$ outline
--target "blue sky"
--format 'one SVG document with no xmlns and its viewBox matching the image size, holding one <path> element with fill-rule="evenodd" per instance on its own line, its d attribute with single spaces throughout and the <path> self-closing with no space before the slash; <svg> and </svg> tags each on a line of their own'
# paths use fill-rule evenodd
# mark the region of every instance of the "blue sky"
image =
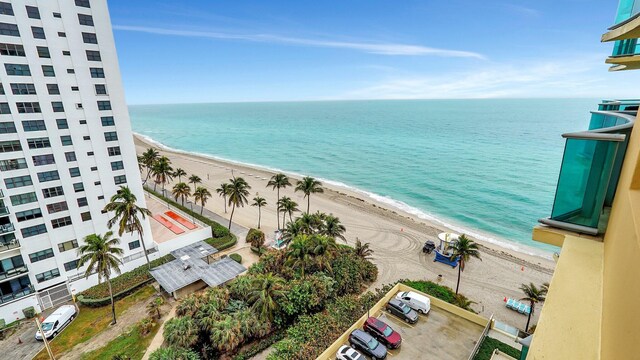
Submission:
<svg viewBox="0 0 640 360">
<path fill-rule="evenodd" d="M 541 0 L 537 1 L 455 0 L 414 0 L 233 1 L 217 1 L 109 0 L 110 11 L 127 99 L 130 104 L 248 101 L 284 101 L 346 99 L 533 97 L 589 97 L 596 98 L 637 97 L 636 88 L 640 75 L 637 71 L 610 73 L 604 61 L 613 45 L 599 42 L 600 36 L 613 22 L 618 2 L 611 0 Z"/>
</svg>

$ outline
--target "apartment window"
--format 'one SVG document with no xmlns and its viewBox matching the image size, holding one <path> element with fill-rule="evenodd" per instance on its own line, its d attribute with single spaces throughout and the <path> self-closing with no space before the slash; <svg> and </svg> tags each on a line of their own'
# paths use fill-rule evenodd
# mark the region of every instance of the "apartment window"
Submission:
<svg viewBox="0 0 640 360">
<path fill-rule="evenodd" d="M 57 268 L 38 274 L 36 274 L 36 279 L 39 283 L 50 280 L 52 279 L 60 276 L 60 272 Z"/>
<path fill-rule="evenodd" d="M 87 151 L 87 156 L 94 156 L 94 152 L 92 151 L 88 152 Z"/>
<path fill-rule="evenodd" d="M 101 117 L 101 120 L 102 126 L 114 126 L 115 124 L 113 116 L 104 116 L 106 117 Z"/>
<path fill-rule="evenodd" d="M 120 176 L 115 176 L 114 179 L 115 184 L 118 185 L 126 183 L 126 176 L 124 175 L 118 175 Z"/>
<path fill-rule="evenodd" d="M 124 166 L 122 161 L 114 161 L 116 162 L 111 162 L 111 165 L 112 171 L 120 170 L 124 169 Z"/>
<path fill-rule="evenodd" d="M 95 84 L 95 91 L 97 95 L 107 95 L 106 85 L 102 84 Z"/>
<path fill-rule="evenodd" d="M 23 238 L 31 237 L 34 236 L 48 232 L 47 231 L 46 226 L 43 224 L 39 224 L 34 226 L 28 227 L 21 229 L 21 231 Z"/>
<path fill-rule="evenodd" d="M 3 87 L 2 83 L 0 83 L 0 93 L 1 95 L 5 95 L 5 94 L 4 85 Z"/>
<path fill-rule="evenodd" d="M 0 134 L 17 133 L 16 126 L 15 128 L 15 123 L 11 122 L 0 122 Z"/>
<path fill-rule="evenodd" d="M 93 19 L 91 15 L 79 14 L 78 13 L 79 24 L 82 25 L 90 26 L 94 26 L 94 24 Z"/>
<path fill-rule="evenodd" d="M 22 121 L 22 125 L 25 132 L 40 131 L 45 131 L 46 129 L 45 123 L 44 120 L 24 120 L 26 121 Z"/>
<path fill-rule="evenodd" d="M 55 256 L 54 255 L 53 250 L 51 248 L 30 254 L 29 253 L 29 257 L 31 262 L 32 263 L 50 258 Z"/>
<path fill-rule="evenodd" d="M 75 183 L 74 185 L 73 183 L 74 190 L 76 193 L 79 192 L 84 191 L 84 187 L 83 183 Z"/>
<path fill-rule="evenodd" d="M 90 33 L 82 32 L 83 42 L 85 43 L 92 44 L 96 44 L 98 43 L 96 34 L 94 33 Z"/>
<path fill-rule="evenodd" d="M 8 103 L 0 103 L 0 114 L 11 114 L 11 111 Z"/>
<path fill-rule="evenodd" d="M 92 219 L 90 212 L 84 212 L 82 213 L 81 214 L 81 218 L 83 222 L 88 221 Z"/>
<path fill-rule="evenodd" d="M 0 35 L 4 35 L 13 36 L 19 37 L 20 35 L 18 28 L 16 24 L 2 23 L 0 23 Z M 23 56 L 25 55 L 20 55 Z"/>
<path fill-rule="evenodd" d="M 59 174 L 57 170 L 51 170 L 53 171 L 48 171 L 37 173 L 38 178 L 39 182 L 46 182 L 58 180 L 60 179 Z"/>
<path fill-rule="evenodd" d="M 37 52 L 39 57 L 42 58 L 50 58 L 50 53 L 48 47 L 38 46 L 37 47 Z"/>
<path fill-rule="evenodd" d="M 90 8 L 90 1 L 88 0 L 75 0 L 75 2 L 76 6 L 88 8 Z"/>
<path fill-rule="evenodd" d="M 133 250 L 140 247 L 140 241 L 138 240 L 134 240 L 136 241 L 129 242 L 128 245 L 130 250 Z"/>
<path fill-rule="evenodd" d="M 46 154 L 44 155 L 40 155 L 32 156 L 32 161 L 33 159 L 34 166 L 39 166 L 46 165 L 55 164 L 55 159 L 53 154 Z"/>
<path fill-rule="evenodd" d="M 19 222 L 36 219 L 38 218 L 42 218 L 42 211 L 38 208 L 34 209 L 24 211 L 16 212 L 15 216 L 16 216 L 17 221 Z"/>
<path fill-rule="evenodd" d="M 78 268 L 79 260 L 77 259 L 72 261 L 64 263 L 64 267 L 66 271 L 70 271 L 75 270 Z"/>
<path fill-rule="evenodd" d="M 0 2 L 0 14 L 5 15 L 9 15 L 13 16 L 14 14 L 11 3 L 5 2 Z"/>
<path fill-rule="evenodd" d="M 22 76 L 29 76 L 31 75 L 29 67 L 29 65 L 25 64 L 12 64 L 6 63 L 5 66 L 6 71 L 7 75 Z"/>
<path fill-rule="evenodd" d="M 43 28 L 41 27 L 37 27 L 33 26 L 31 27 L 32 33 L 34 38 L 39 39 L 46 39 L 45 33 Z"/>
<path fill-rule="evenodd" d="M 62 202 L 53 203 L 47 205 L 47 210 L 49 214 L 51 214 L 59 212 L 68 210 L 68 206 L 66 201 L 62 201 Z"/>
<path fill-rule="evenodd" d="M 64 112 L 64 107 L 62 102 L 51 102 L 52 108 L 54 113 L 55 112 Z"/>
<path fill-rule="evenodd" d="M 121 155 L 121 151 L 119 146 L 115 146 L 117 147 L 109 147 L 107 148 L 109 157 L 110 156 L 116 156 Z"/>
<path fill-rule="evenodd" d="M 83 140 L 88 140 L 86 141 L 90 140 L 90 136 L 83 136 Z"/>
<path fill-rule="evenodd" d="M 73 167 L 75 168 L 70 168 L 69 171 L 71 177 L 76 177 L 80 176 L 80 171 L 78 167 Z"/>
<path fill-rule="evenodd" d="M 22 149 L 20 142 L 18 140 L 14 140 L 12 141 L 0 141 L 0 153 L 10 152 L 17 151 L 21 151 Z"/>
<path fill-rule="evenodd" d="M 71 55 L 70 51 L 62 51 L 62 54 L 65 56 L 69 56 Z"/>
<path fill-rule="evenodd" d="M 4 179 L 5 184 L 7 189 L 22 187 L 32 185 L 32 180 L 30 176 L 28 175 L 23 175 L 25 176 L 21 176 L 9 178 Z"/>
<path fill-rule="evenodd" d="M 65 195 L 62 187 L 60 186 L 55 186 L 57 187 L 46 188 L 42 190 L 44 198 L 48 198 Z"/>
<path fill-rule="evenodd" d="M 104 195 L 99 196 L 97 197 L 99 201 L 100 200 L 104 200 Z M 103 211 L 102 211 L 102 213 L 107 213 Z"/>
<path fill-rule="evenodd" d="M 28 83 L 11 83 L 10 86 L 13 94 L 16 95 L 34 95 L 36 94 L 36 90 L 34 84 Z"/>
<path fill-rule="evenodd" d="M 86 197 L 81 197 L 83 198 L 78 198 L 77 201 L 78 207 L 83 207 L 88 205 L 88 202 Z"/>
<path fill-rule="evenodd" d="M 75 70 L 73 69 L 67 69 L 67 73 L 70 74 L 74 74 L 75 72 Z"/>
<path fill-rule="evenodd" d="M 41 113 L 41 109 L 39 103 L 37 102 L 19 102 L 15 104 L 17 105 L 18 113 Z"/>
<path fill-rule="evenodd" d="M 27 168 L 28 166 L 25 158 L 18 158 L 16 159 L 0 160 L 0 170 L 2 171 L 6 171 L 22 169 Z"/>
<path fill-rule="evenodd" d="M 61 144 L 64 146 L 72 145 L 72 140 L 71 136 L 67 135 L 60 137 L 61 141 Z"/>
<path fill-rule="evenodd" d="M 101 56 L 99 51 L 90 50 L 86 50 L 86 54 L 88 62 L 89 61 L 101 61 Z"/>
<path fill-rule="evenodd" d="M 0 43 L 0 55 L 11 56 L 26 56 L 23 45 L 15 44 Z M 0 29 L 0 34 L 2 34 L 1 31 Z M 1 22 L 0 25 L 2 24 Z"/>
<path fill-rule="evenodd" d="M 90 68 L 90 73 L 92 78 L 103 78 L 105 77 L 103 68 Z"/>
<path fill-rule="evenodd" d="M 12 205 L 15 206 L 36 202 L 37 201 L 37 197 L 35 192 L 29 192 L 31 193 L 26 193 L 10 196 L 10 200 Z"/>
<path fill-rule="evenodd" d="M 35 138 L 27 139 L 27 143 L 29 148 L 32 149 L 51 148 L 51 144 L 49 138 L 45 137 L 41 137 L 43 138 Z"/>
<path fill-rule="evenodd" d="M 94 166 L 94 167 L 89 168 L 92 170 L 90 171 L 97 171 L 98 169 L 98 168 Z"/>
<path fill-rule="evenodd" d="M 87 121 L 85 120 L 81 120 L 80 119 L 79 124 L 84 125 L 82 124 L 87 124 Z"/>
<path fill-rule="evenodd" d="M 98 109 L 99 110 L 110 110 L 112 109 L 110 101 L 97 101 Z"/>
<path fill-rule="evenodd" d="M 67 217 L 64 217 L 56 219 L 51 220 L 52 227 L 55 229 L 58 228 L 71 225 L 72 223 L 71 219 L 68 215 Z"/>
<path fill-rule="evenodd" d="M 82 103 L 76 103 L 76 108 L 79 109 L 83 109 L 83 107 Z"/>
<path fill-rule="evenodd" d="M 77 86 L 72 86 L 71 89 L 73 91 L 79 91 L 79 87 Z"/>
<path fill-rule="evenodd" d="M 60 252 L 63 252 L 77 248 L 78 246 L 77 240 L 72 240 L 68 241 L 58 244 L 58 248 Z"/>
<path fill-rule="evenodd" d="M 56 18 L 61 18 L 61 13 L 55 12 L 53 12 L 53 17 Z"/>
<path fill-rule="evenodd" d="M 105 141 L 117 141 L 118 139 L 117 132 L 113 131 L 114 132 L 106 132 L 104 133 Z"/>
<path fill-rule="evenodd" d="M 61 37 L 66 37 L 66 33 L 64 32 L 58 32 L 58 36 Z"/>
<path fill-rule="evenodd" d="M 98 186 L 102 184 L 101 183 L 100 181 L 96 181 L 95 183 L 94 181 L 94 185 Z"/>
<path fill-rule="evenodd" d="M 72 162 L 77 161 L 76 155 L 75 152 L 65 152 L 65 158 L 67 162 Z"/>
<path fill-rule="evenodd" d="M 43 76 L 48 77 L 53 77 L 55 76 L 55 72 L 53 66 L 49 65 L 42 65 Z"/>
<path fill-rule="evenodd" d="M 26 9 L 28 17 L 34 19 L 41 19 L 40 13 L 38 8 L 33 6 L 26 6 Z"/>
<path fill-rule="evenodd" d="M 68 124 L 67 119 L 56 119 L 57 128 L 60 129 L 68 129 Z"/>
</svg>

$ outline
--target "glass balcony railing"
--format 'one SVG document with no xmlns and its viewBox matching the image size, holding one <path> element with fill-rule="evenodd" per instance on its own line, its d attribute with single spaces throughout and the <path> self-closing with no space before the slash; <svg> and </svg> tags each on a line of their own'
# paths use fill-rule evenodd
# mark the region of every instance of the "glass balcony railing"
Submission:
<svg viewBox="0 0 640 360">
<path fill-rule="evenodd" d="M 35 289 L 34 289 L 33 285 L 29 285 L 29 286 L 20 290 L 19 291 L 4 295 L 0 295 L 0 304 L 12 301 L 29 295 L 35 293 Z"/>
<path fill-rule="evenodd" d="M 617 24 L 625 21 L 634 16 L 640 12 L 640 0 L 620 0 L 616 17 L 615 23 Z"/>
<path fill-rule="evenodd" d="M 7 240 L 9 241 L 4 241 L 0 240 L 0 252 L 2 252 L 18 248 L 21 246 L 19 240 L 14 238 L 15 239 Z"/>
<path fill-rule="evenodd" d="M 637 39 L 626 39 L 624 40 L 619 40 L 615 42 L 613 48 L 612 57 L 632 56 L 640 54 L 640 45 Z"/>
<path fill-rule="evenodd" d="M 7 215 L 9 214 L 9 211 L 8 207 L 4 206 L 0 206 L 0 216 Z"/>
<path fill-rule="evenodd" d="M 632 129 L 639 101 L 605 101 L 598 107 L 609 111 L 593 111 L 588 131 L 564 134 L 566 141 L 551 217 L 539 221 L 544 224 L 573 231 L 595 235 L 604 232 L 606 225 L 602 220 L 606 208 L 612 205 L 627 146 L 628 136 Z"/>
<path fill-rule="evenodd" d="M 0 234 L 8 233 L 11 232 L 15 231 L 15 228 L 13 224 L 11 223 L 6 224 L 0 225 Z"/>
<path fill-rule="evenodd" d="M 8 271 L 0 273 L 0 280 L 4 280 L 24 273 L 28 272 L 28 269 L 26 265 L 21 265 L 23 266 L 15 267 Z"/>
</svg>

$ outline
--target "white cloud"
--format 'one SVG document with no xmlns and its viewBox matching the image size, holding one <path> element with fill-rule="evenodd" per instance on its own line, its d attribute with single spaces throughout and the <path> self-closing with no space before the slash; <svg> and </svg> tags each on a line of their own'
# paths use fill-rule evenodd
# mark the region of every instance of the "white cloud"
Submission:
<svg viewBox="0 0 640 360">
<path fill-rule="evenodd" d="M 409 56 L 434 56 L 467 58 L 486 59 L 483 55 L 475 52 L 456 50 L 435 48 L 419 45 L 392 43 L 360 42 L 354 42 L 301 38 L 291 37 L 269 34 L 238 34 L 221 32 L 181 30 L 136 26 L 114 25 L 114 30 L 138 32 L 161 35 L 192 37 L 198 37 L 225 40 L 235 40 L 305 46 L 343 49 L 360 51 L 368 53 L 384 55 Z"/>
<path fill-rule="evenodd" d="M 535 9 L 520 5 L 511 4 L 507 4 L 506 7 L 512 11 L 526 16 L 533 17 L 537 17 L 541 15 L 540 11 Z"/>
</svg>

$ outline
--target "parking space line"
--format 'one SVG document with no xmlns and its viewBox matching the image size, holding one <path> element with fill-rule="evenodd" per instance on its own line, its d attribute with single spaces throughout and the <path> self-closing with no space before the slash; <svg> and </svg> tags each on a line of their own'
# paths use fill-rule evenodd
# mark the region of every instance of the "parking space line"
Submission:
<svg viewBox="0 0 640 360">
<path fill-rule="evenodd" d="M 416 327 L 415 326 L 415 324 L 411 324 L 407 322 L 403 319 L 391 313 L 386 313 L 383 315 L 388 316 L 390 316 L 389 315 L 395 318 L 400 321 L 402 321 L 403 324 L 412 328 Z"/>
</svg>

